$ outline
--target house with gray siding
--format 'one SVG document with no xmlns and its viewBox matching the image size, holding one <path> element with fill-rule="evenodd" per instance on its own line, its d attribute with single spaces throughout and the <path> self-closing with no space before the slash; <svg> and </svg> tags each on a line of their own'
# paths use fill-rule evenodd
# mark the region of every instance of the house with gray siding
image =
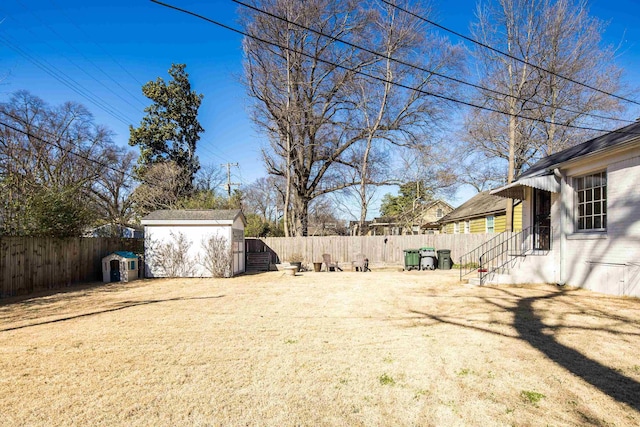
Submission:
<svg viewBox="0 0 640 427">
<path fill-rule="evenodd" d="M 521 200 L 523 229 L 529 230 L 524 237 L 528 241 L 521 253 L 514 253 L 507 266 L 487 274 L 482 283 L 556 283 L 614 295 L 640 296 L 640 123 L 635 123 L 541 159 L 511 184 L 492 191 L 493 195 Z"/>
</svg>

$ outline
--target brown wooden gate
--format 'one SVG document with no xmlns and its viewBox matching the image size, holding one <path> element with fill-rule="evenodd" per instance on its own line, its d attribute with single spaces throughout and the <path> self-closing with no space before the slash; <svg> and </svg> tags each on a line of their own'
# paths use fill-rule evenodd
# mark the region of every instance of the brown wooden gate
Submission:
<svg viewBox="0 0 640 427">
<path fill-rule="evenodd" d="M 269 271 L 272 265 L 279 263 L 278 255 L 265 243 L 261 239 L 255 238 L 245 238 L 246 268 L 246 272 L 257 271 Z"/>
</svg>

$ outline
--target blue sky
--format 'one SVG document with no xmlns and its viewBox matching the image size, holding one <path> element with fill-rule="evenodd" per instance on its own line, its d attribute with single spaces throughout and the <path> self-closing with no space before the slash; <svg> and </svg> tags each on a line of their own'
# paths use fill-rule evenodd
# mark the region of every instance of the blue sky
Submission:
<svg viewBox="0 0 640 427">
<path fill-rule="evenodd" d="M 199 117 L 205 131 L 197 147 L 202 165 L 239 162 L 240 168 L 232 168 L 234 181 L 246 184 L 266 175 L 260 158 L 260 147 L 263 140 L 250 121 L 247 98 L 239 80 L 242 69 L 241 36 L 214 25 L 146 1 L 3 0 L 0 4 L 0 79 L 0 101 L 5 101 L 15 90 L 26 89 L 53 105 L 71 100 L 84 103 L 94 115 L 97 123 L 104 124 L 115 132 L 115 142 L 126 147 L 129 135 L 127 122 L 137 126 L 149 101 L 141 94 L 141 84 L 160 76 L 168 80 L 167 71 L 172 63 L 185 63 L 194 89 L 205 95 Z M 636 0 L 592 0 L 591 14 L 610 23 L 604 37 L 607 43 L 620 44 L 619 64 L 628 70 L 628 84 L 640 87 L 640 28 L 635 21 L 640 14 L 640 2 Z M 476 0 L 433 0 L 435 19 L 441 24 L 468 35 L 469 24 L 474 18 Z M 167 2 L 236 27 L 236 4 L 228 0 L 208 1 L 171 0 Z M 111 115 L 46 72 L 41 67 L 59 70 L 65 79 L 71 79 L 117 114 Z M 471 194 L 462 190 L 452 204 L 457 205 Z"/>
</svg>

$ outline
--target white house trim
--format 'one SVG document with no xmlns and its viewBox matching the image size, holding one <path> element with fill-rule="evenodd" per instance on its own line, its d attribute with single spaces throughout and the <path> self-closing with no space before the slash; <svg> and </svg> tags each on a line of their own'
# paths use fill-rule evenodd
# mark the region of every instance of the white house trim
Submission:
<svg viewBox="0 0 640 427">
<path fill-rule="evenodd" d="M 513 183 L 491 192 L 502 197 L 511 197 L 516 190 L 521 192 L 523 204 L 523 230 L 534 225 L 533 204 L 534 188 L 550 191 L 552 238 L 550 249 L 543 253 L 529 253 L 513 261 L 504 275 L 496 275 L 490 279 L 500 283 L 526 283 L 539 282 L 564 284 L 610 294 L 640 297 L 640 184 L 640 139 L 636 136 L 640 131 L 640 123 L 635 123 L 623 129 L 599 137 L 540 160 Z M 605 229 L 577 230 L 577 193 L 575 185 L 575 178 L 606 171 L 606 196 L 600 210 L 606 208 L 606 225 Z M 551 187 L 539 188 L 537 177 L 551 177 L 558 180 L 559 191 L 553 192 Z M 591 211 L 597 216 L 595 202 Z"/>
</svg>

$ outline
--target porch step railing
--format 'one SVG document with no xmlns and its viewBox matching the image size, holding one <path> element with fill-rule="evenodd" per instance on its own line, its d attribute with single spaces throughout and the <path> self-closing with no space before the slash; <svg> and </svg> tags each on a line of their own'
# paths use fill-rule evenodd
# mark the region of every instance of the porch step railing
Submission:
<svg viewBox="0 0 640 427">
<path fill-rule="evenodd" d="M 531 226 L 519 232 L 505 232 L 499 234 L 460 258 L 460 281 L 470 273 L 478 272 L 481 285 L 486 276 L 504 268 L 516 257 L 521 257 L 530 254 L 546 253 L 551 248 L 552 227 L 538 226 Z"/>
</svg>

